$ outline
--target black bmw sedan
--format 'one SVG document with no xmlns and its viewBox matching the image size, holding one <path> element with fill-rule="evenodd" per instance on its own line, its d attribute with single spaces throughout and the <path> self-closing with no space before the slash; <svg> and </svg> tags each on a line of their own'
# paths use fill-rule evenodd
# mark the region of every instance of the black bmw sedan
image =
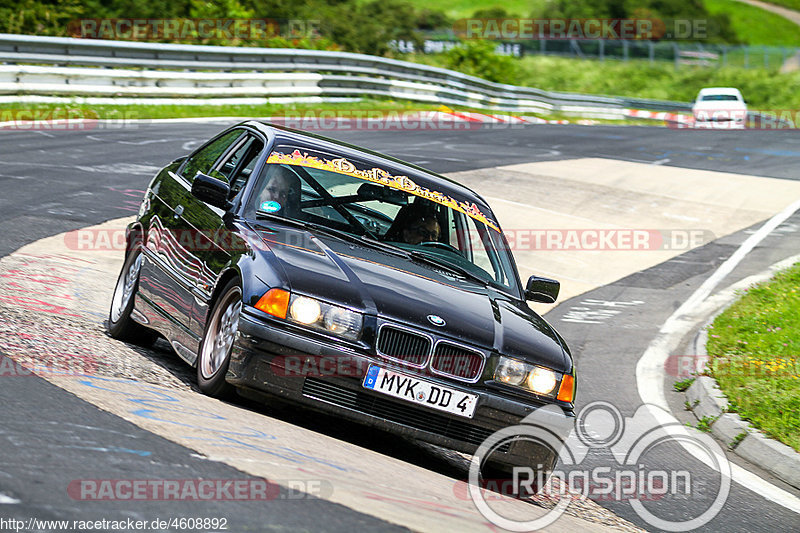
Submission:
<svg viewBox="0 0 800 533">
<path fill-rule="evenodd" d="M 374 426 L 408 437 L 470 453 L 497 430 L 517 424 L 542 406 L 564 420 L 574 419 L 575 370 L 568 346 L 551 325 L 528 307 L 526 301 L 554 302 L 559 291 L 558 281 L 533 276 L 523 286 L 499 224 L 485 201 L 471 190 L 446 178 L 393 158 L 315 135 L 250 120 L 224 131 L 188 156 L 177 159 L 156 174 L 146 192 L 137 218 L 127 229 L 127 255 L 116 286 L 108 321 L 109 333 L 120 339 L 146 344 L 163 335 L 182 359 L 196 367 L 199 389 L 217 398 L 233 392 L 267 401 L 276 396 L 293 403 Z M 486 466 L 502 473 L 517 465 L 547 470 L 552 468 L 559 451 L 523 439 L 498 448 Z"/>
</svg>

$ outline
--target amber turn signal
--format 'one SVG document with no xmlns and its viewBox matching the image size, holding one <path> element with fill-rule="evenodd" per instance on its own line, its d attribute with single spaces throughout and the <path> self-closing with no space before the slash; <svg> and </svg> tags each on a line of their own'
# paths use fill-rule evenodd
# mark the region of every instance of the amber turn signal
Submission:
<svg viewBox="0 0 800 533">
<path fill-rule="evenodd" d="M 286 319 L 290 296 L 290 292 L 277 288 L 273 288 L 266 292 L 255 305 L 256 308 L 266 313 L 282 319 Z"/>
<path fill-rule="evenodd" d="M 575 382 L 573 375 L 565 374 L 562 379 L 557 396 L 557 399 L 562 401 L 571 403 L 574 399 Z"/>
</svg>

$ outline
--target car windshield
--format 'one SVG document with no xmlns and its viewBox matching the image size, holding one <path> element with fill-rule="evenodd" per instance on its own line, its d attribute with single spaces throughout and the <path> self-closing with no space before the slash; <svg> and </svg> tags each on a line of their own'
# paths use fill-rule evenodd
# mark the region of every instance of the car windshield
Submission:
<svg viewBox="0 0 800 533">
<path fill-rule="evenodd" d="M 740 99 L 736 95 L 726 94 L 709 94 L 703 96 L 702 101 L 737 101 Z"/>
<path fill-rule="evenodd" d="M 391 247 L 411 260 L 419 259 L 429 263 L 435 262 L 447 270 L 503 288 L 516 291 L 517 279 L 504 237 L 492 219 L 484 215 L 474 203 L 456 199 L 417 185 L 406 176 L 395 176 L 368 163 L 363 164 L 351 159 L 309 156 L 305 152 L 301 158 L 297 151 L 275 148 L 262 170 L 247 203 L 244 216 L 268 218 L 278 216 L 348 234 L 343 236 L 360 238 L 367 245 Z"/>
</svg>

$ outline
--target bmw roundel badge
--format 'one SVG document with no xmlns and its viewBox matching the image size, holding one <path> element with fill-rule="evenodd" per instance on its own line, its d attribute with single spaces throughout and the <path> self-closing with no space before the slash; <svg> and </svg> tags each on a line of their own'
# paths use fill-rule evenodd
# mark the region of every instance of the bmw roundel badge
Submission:
<svg viewBox="0 0 800 533">
<path fill-rule="evenodd" d="M 442 326 L 446 325 L 446 323 L 444 319 L 437 315 L 432 314 L 427 316 L 427 318 L 433 325 L 441 327 Z"/>
</svg>

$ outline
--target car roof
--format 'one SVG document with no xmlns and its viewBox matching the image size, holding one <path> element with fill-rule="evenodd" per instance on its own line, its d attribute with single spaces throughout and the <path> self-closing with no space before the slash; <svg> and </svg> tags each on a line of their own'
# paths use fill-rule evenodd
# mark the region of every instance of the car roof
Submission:
<svg viewBox="0 0 800 533">
<path fill-rule="evenodd" d="M 737 88 L 727 87 L 711 87 L 709 88 L 704 88 L 699 91 L 699 95 L 712 94 L 726 94 L 730 95 L 741 96 L 741 92 Z"/>
<path fill-rule="evenodd" d="M 253 120 L 240 124 L 256 128 L 266 134 L 274 134 L 276 138 L 276 143 L 287 143 L 298 142 L 304 145 L 324 151 L 334 150 L 343 156 L 363 160 L 368 160 L 385 168 L 392 168 L 394 173 L 400 173 L 407 176 L 417 183 L 428 188 L 434 188 L 440 192 L 457 198 L 466 196 L 491 212 L 491 208 L 483 197 L 468 187 L 456 181 L 418 166 L 375 151 L 323 136 L 274 124 L 265 121 Z"/>
</svg>

